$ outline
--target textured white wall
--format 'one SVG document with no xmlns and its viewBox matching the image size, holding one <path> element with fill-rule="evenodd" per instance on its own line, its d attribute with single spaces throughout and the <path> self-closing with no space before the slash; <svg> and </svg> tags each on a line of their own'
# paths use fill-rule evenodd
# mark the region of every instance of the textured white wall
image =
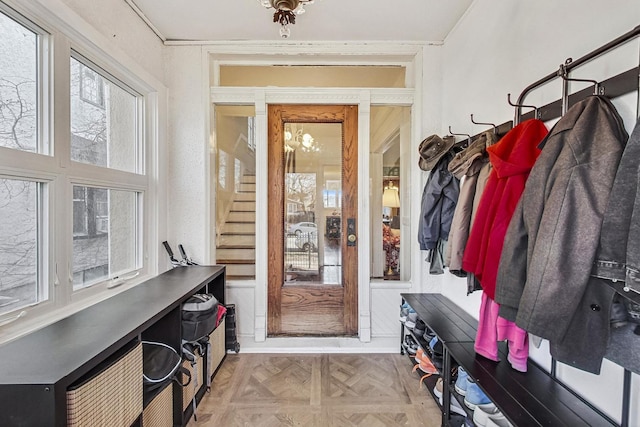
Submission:
<svg viewBox="0 0 640 427">
<path fill-rule="evenodd" d="M 114 45 L 133 58 L 148 72 L 160 81 L 164 81 L 162 59 L 163 43 L 155 34 L 139 17 L 124 0 L 104 0 L 98 1 L 76 0 L 61 0 L 66 4 L 96 29 Z"/>
<path fill-rule="evenodd" d="M 561 2 L 546 0 L 531 2 L 496 2 L 488 0 L 477 0 L 445 41 L 443 51 L 443 101 L 441 133 L 446 134 L 449 124 L 455 132 L 476 134 L 485 128 L 471 123 L 468 115 L 473 112 L 476 120 L 501 123 L 513 118 L 513 108 L 506 103 L 506 93 L 511 93 L 514 100 L 526 86 L 554 71 L 568 57 L 578 58 L 632 29 L 640 23 L 640 3 L 636 0 L 623 0 L 612 3 L 599 0 L 569 0 Z M 601 376 L 595 376 L 558 364 L 558 375 L 617 420 L 621 416 L 622 369 L 605 360 Z M 636 40 L 618 51 L 578 69 L 573 77 L 604 79 L 638 65 L 640 42 Z M 480 300 L 478 292 L 466 297 L 466 282 L 447 273 L 442 280 L 442 292 L 477 318 Z M 560 82 L 556 81 L 529 95 L 526 101 L 539 105 L 558 99 L 561 94 Z M 629 133 L 635 121 L 637 95 L 633 94 L 614 101 L 624 119 Z M 532 349 L 532 358 L 548 366 L 550 359 L 547 345 L 539 349 Z M 640 381 L 635 375 L 632 402 L 637 402 L 640 391 Z M 630 421 L 632 425 L 640 425 L 639 409 L 636 404 Z"/>
<path fill-rule="evenodd" d="M 640 3 L 635 0 L 617 0 L 614 6 L 602 0 L 568 0 L 561 2 L 546 0 L 531 2 L 494 2 L 487 0 L 476 0 L 470 9 L 446 39 L 443 48 L 443 88 L 442 133 L 450 125 L 455 132 L 476 134 L 486 127 L 473 125 L 468 116 L 474 112 L 476 120 L 502 123 L 513 117 L 513 108 L 507 105 L 506 94 L 511 92 L 513 100 L 529 84 L 552 72 L 569 57 L 576 59 L 632 29 L 640 23 Z M 628 55 L 614 55 L 602 63 L 598 73 L 592 72 L 596 67 L 580 67 L 580 75 L 611 76 L 638 64 L 637 43 Z M 560 82 L 556 81 L 547 88 L 534 94 L 526 100 L 536 103 L 560 98 Z"/>
<path fill-rule="evenodd" d="M 168 235 L 169 241 L 175 249 L 179 243 L 183 244 L 188 254 L 198 263 L 206 263 L 206 238 L 205 231 L 208 211 L 207 178 L 205 174 L 206 159 L 205 118 L 205 103 L 208 96 L 204 89 L 201 47 L 196 46 L 183 46 L 179 47 L 166 47 L 164 64 L 167 84 L 169 88 L 168 165 L 169 170 L 168 181 Z"/>
</svg>

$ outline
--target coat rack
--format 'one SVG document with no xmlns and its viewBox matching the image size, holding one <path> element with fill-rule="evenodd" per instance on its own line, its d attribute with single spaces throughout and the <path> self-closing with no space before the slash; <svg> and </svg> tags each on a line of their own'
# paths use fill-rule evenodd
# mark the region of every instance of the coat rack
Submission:
<svg viewBox="0 0 640 427">
<path fill-rule="evenodd" d="M 640 36 L 640 25 L 632 30 L 582 57 L 574 61 L 570 58 L 560 65 L 558 70 L 529 85 L 521 92 L 516 103 L 512 103 L 508 94 L 508 103 L 516 108 L 513 122 L 517 125 L 522 119 L 537 118 L 544 120 L 549 120 L 563 116 L 571 106 L 584 99 L 595 94 L 615 98 L 631 92 L 636 92 L 640 90 L 640 66 L 632 69 L 600 82 L 593 80 L 569 78 L 570 71 L 588 62 L 593 59 L 618 47 L 639 36 Z M 534 111 L 521 115 L 521 108 L 526 106 L 523 101 L 531 91 L 558 77 L 563 79 L 562 98 L 538 108 L 533 107 Z M 622 404 L 621 427 L 628 427 L 631 404 L 631 371 L 624 369 L 622 397 Z M 640 294 L 629 291 L 625 284 L 620 282 L 610 282 L 609 284 L 616 292 L 640 305 Z M 576 81 L 592 83 L 594 87 L 589 87 L 572 94 L 568 93 L 570 81 Z M 555 377 L 555 359 L 552 360 L 551 374 Z M 600 412 L 598 409 L 585 400 L 587 404 Z"/>
<path fill-rule="evenodd" d="M 569 58 L 556 70 L 531 84 L 522 91 L 514 104 L 511 100 L 511 95 L 507 94 L 507 102 L 515 108 L 514 119 L 496 126 L 489 123 L 476 123 L 471 114 L 471 121 L 475 124 L 484 124 L 493 126 L 498 136 L 502 136 L 514 126 L 523 121 L 533 118 L 548 121 L 562 116 L 574 104 L 590 96 L 601 95 L 611 99 L 630 93 L 640 91 L 640 66 L 631 69 L 600 82 L 595 80 L 571 78 L 569 74 L 572 70 L 640 36 L 640 25 L 632 30 L 576 60 Z M 561 98 L 545 105 L 538 107 L 523 104 L 525 99 L 531 91 L 556 78 L 561 78 L 563 81 Z M 622 397 L 622 404 L 621 427 L 628 427 L 629 423 L 631 404 L 631 382 L 632 376 L 630 370 L 624 369 Z M 610 282 L 609 284 L 617 293 L 640 305 L 640 293 L 635 293 L 628 288 L 624 282 Z M 569 81 L 592 83 L 593 85 L 569 95 Z M 608 416 L 579 395 L 575 393 L 584 402 L 603 416 L 615 424 Z M 552 357 L 551 375 L 555 378 L 556 362 Z M 479 133 L 469 138 L 469 143 L 483 133 Z M 522 108 L 534 109 L 522 115 Z"/>
<path fill-rule="evenodd" d="M 632 69 L 598 83 L 598 94 L 613 98 L 638 90 L 638 78 L 640 67 L 636 67 Z M 563 69 L 566 77 L 574 69 L 605 53 L 610 51 L 640 36 L 640 25 L 632 30 L 578 59 L 565 62 Z M 540 120 L 550 120 L 561 116 L 563 102 L 566 98 L 566 108 L 593 94 L 592 88 L 586 88 L 571 95 L 567 95 L 568 83 L 566 80 L 563 86 L 563 94 L 561 99 L 539 108 Z M 528 94 L 533 90 L 560 76 L 558 69 L 526 87 L 520 94 L 516 104 L 521 105 Z M 521 116 L 516 110 L 516 119 L 531 118 L 531 113 Z"/>
<path fill-rule="evenodd" d="M 470 114 L 470 119 L 473 124 L 484 125 L 492 126 L 494 134 L 497 133 L 497 127 L 496 125 L 492 123 L 480 122 L 476 122 L 474 119 L 474 113 Z"/>
<path fill-rule="evenodd" d="M 514 104 L 511 100 L 511 95 L 509 92 L 507 95 L 507 100 L 508 104 L 514 107 L 516 107 L 514 119 L 514 124 L 516 125 L 520 123 L 520 117 L 519 113 L 521 108 L 533 108 L 534 118 L 539 118 L 538 109 L 538 107 L 532 105 L 528 105 L 520 104 L 521 103 Z"/>
<path fill-rule="evenodd" d="M 563 93 L 561 98 L 524 114 L 520 113 L 523 107 L 536 108 L 524 104 L 524 99 L 533 90 L 556 78 L 568 77 L 569 72 L 599 56 L 612 50 L 640 36 L 640 25 L 632 30 L 576 60 L 568 60 L 562 65 L 563 73 L 558 69 L 526 87 L 518 97 L 517 102 L 512 103 L 508 93 L 508 103 L 516 108 L 513 121 L 504 122 L 496 127 L 498 136 L 504 135 L 515 125 L 525 120 L 536 118 L 546 121 L 561 117 L 564 109 L 568 110 L 570 106 L 594 94 L 594 88 L 588 87 L 572 94 L 568 94 L 568 80 L 563 79 Z M 633 92 L 638 91 L 640 67 L 635 67 L 624 72 L 602 81 L 588 80 L 592 83 L 597 83 L 597 94 L 606 96 L 611 99 Z M 472 136 L 470 140 L 475 140 L 481 133 Z M 640 302 L 640 294 L 636 302 Z M 619 290 L 622 291 L 622 284 Z"/>
<path fill-rule="evenodd" d="M 457 143 L 455 145 L 461 146 L 464 148 L 468 147 L 471 143 L 472 139 L 471 135 L 467 134 L 457 133 L 453 133 L 451 129 L 451 126 L 448 127 L 449 133 L 450 135 L 455 136 L 465 136 L 467 139 L 466 143 L 461 143 L 463 144 Z"/>
</svg>

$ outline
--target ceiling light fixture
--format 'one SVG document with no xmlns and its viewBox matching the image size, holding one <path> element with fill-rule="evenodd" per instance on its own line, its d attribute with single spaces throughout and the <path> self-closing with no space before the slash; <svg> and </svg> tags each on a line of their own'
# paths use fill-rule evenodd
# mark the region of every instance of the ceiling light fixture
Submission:
<svg viewBox="0 0 640 427">
<path fill-rule="evenodd" d="M 302 124 L 291 123 L 293 124 L 286 123 L 285 126 L 284 136 L 285 142 L 285 152 L 292 152 L 299 148 L 304 152 L 310 153 L 315 152 L 319 152 L 321 148 L 317 141 L 313 137 L 310 133 L 304 133 Z"/>
<path fill-rule="evenodd" d="M 285 39 L 289 37 L 291 32 L 289 26 L 295 24 L 296 15 L 300 15 L 305 13 L 305 5 L 313 4 L 315 0 L 257 0 L 260 4 L 266 8 L 272 8 L 276 10 L 273 16 L 273 22 L 281 24 L 280 31 L 280 36 Z"/>
</svg>

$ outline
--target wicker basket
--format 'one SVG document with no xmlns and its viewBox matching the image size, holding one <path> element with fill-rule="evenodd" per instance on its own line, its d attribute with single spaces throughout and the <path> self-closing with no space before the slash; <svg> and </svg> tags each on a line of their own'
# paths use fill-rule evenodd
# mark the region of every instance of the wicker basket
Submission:
<svg viewBox="0 0 640 427">
<path fill-rule="evenodd" d="M 189 370 L 191 374 L 191 382 L 187 386 L 182 388 L 183 392 L 183 410 L 187 408 L 191 403 L 194 396 L 197 391 L 203 386 L 204 382 L 204 359 L 202 356 L 198 356 L 196 360 L 196 366 L 192 366 L 190 362 L 185 360 L 183 363 L 183 367 Z"/>
<path fill-rule="evenodd" d="M 143 411 L 143 376 L 142 345 L 139 344 L 108 367 L 88 380 L 74 387 L 67 390 L 67 425 L 71 427 L 75 426 L 92 427 L 96 426 L 125 427 L 130 427 Z"/>
<path fill-rule="evenodd" d="M 208 375 L 212 375 L 220 364 L 226 353 L 225 348 L 225 332 L 226 322 L 224 317 L 219 325 L 212 333 L 209 337 L 211 345 L 211 365 L 208 370 Z"/>
<path fill-rule="evenodd" d="M 173 427 L 173 383 L 170 384 L 150 402 L 143 412 L 143 427 Z"/>
</svg>

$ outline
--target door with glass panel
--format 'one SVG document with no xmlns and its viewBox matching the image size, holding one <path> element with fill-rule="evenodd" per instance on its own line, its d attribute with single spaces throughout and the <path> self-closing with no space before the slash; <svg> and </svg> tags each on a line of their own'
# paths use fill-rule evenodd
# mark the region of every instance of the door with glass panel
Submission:
<svg viewBox="0 0 640 427">
<path fill-rule="evenodd" d="M 269 224 L 268 260 L 269 264 L 268 303 L 268 335 L 344 336 L 357 334 L 357 183 L 357 106 L 311 105 L 270 105 L 268 118 L 269 194 L 268 220 Z"/>
</svg>

